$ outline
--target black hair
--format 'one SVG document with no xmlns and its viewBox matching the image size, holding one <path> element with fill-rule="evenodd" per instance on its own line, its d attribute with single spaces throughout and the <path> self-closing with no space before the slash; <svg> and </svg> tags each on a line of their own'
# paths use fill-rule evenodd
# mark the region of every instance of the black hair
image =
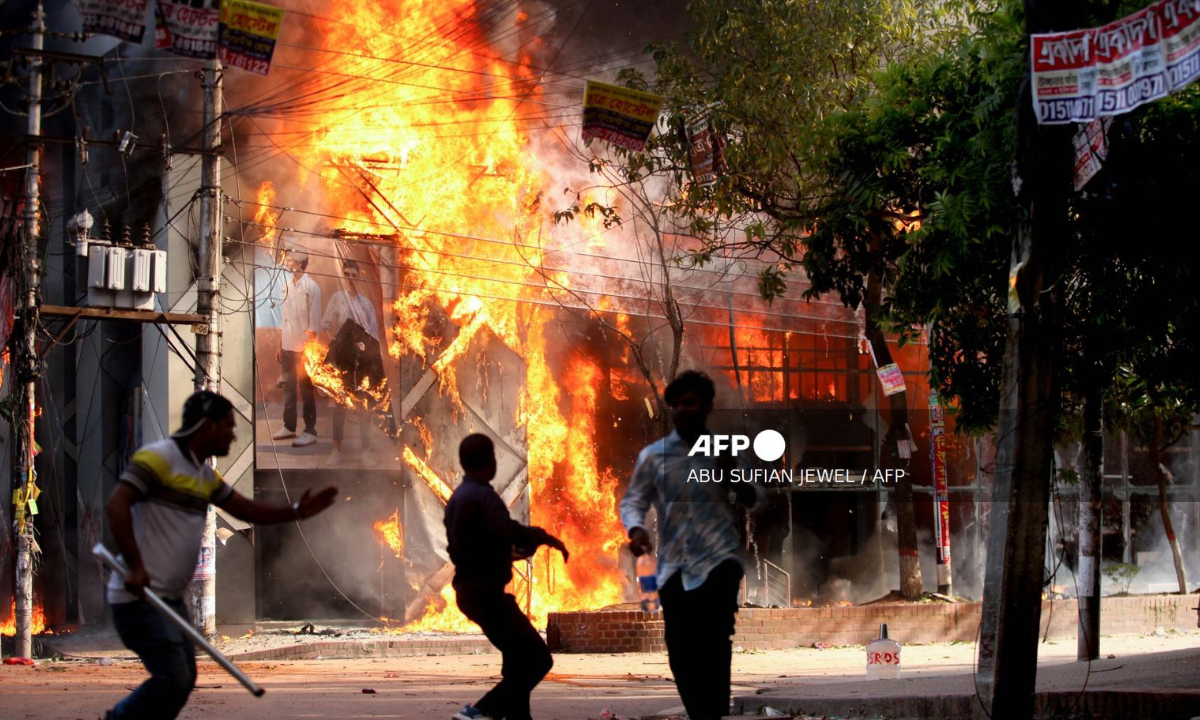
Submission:
<svg viewBox="0 0 1200 720">
<path fill-rule="evenodd" d="M 486 435 L 475 433 L 464 438 L 459 447 L 459 458 L 463 469 L 469 471 L 483 468 L 495 460 L 493 441 Z"/>
<path fill-rule="evenodd" d="M 234 408 L 231 402 L 220 394 L 207 390 L 194 392 L 185 402 L 183 409 L 181 424 L 181 430 L 175 435 L 184 436 L 188 435 L 198 429 L 203 420 L 214 421 L 221 420 L 231 413 Z"/>
<path fill-rule="evenodd" d="M 358 262 L 352 259 L 344 260 L 342 264 L 343 272 L 353 269 L 357 272 L 361 272 Z"/>
<path fill-rule="evenodd" d="M 664 399 L 667 405 L 673 407 L 679 398 L 688 392 L 695 392 L 702 402 L 712 402 L 715 397 L 715 387 L 711 378 L 703 372 L 691 370 L 687 370 L 679 374 L 664 390 Z"/>
</svg>

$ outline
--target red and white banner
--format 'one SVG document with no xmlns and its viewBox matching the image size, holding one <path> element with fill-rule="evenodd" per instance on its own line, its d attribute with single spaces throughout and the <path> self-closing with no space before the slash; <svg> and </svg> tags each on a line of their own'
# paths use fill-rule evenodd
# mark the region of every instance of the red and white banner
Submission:
<svg viewBox="0 0 1200 720">
<path fill-rule="evenodd" d="M 876 369 L 885 396 L 890 396 L 896 394 L 905 392 L 906 388 L 902 373 L 899 367 L 896 363 L 890 363 Z"/>
<path fill-rule="evenodd" d="M 164 49 L 176 55 L 200 59 L 216 59 L 217 53 L 219 15 L 218 0 L 195 0 L 191 2 L 174 2 L 170 0 L 157 0 L 156 15 L 156 45 L 158 49 Z"/>
<path fill-rule="evenodd" d="M 937 582 L 940 587 L 950 585 L 951 548 L 950 535 L 950 519 L 948 495 L 947 441 L 945 434 L 944 410 L 936 392 L 931 392 L 929 398 L 931 448 L 934 489 L 934 521 L 935 541 L 937 549 Z"/>
<path fill-rule="evenodd" d="M 1031 52 L 1034 110 L 1040 124 L 1083 122 L 1127 112 L 1184 87 L 1200 76 L 1200 0 L 1162 0 L 1142 10 L 1100 28 L 1032 35 Z"/>
<path fill-rule="evenodd" d="M 133 43 L 141 43 L 146 29 L 145 18 L 148 0 L 79 0 L 78 6 L 82 21 L 82 28 L 85 33 L 106 35 Z"/>
</svg>

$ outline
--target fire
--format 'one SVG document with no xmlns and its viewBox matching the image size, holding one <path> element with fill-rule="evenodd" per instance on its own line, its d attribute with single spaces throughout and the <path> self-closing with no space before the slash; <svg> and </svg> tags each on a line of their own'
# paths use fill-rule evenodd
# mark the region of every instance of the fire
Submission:
<svg viewBox="0 0 1200 720">
<path fill-rule="evenodd" d="M 448 501 L 453 491 L 451 487 L 444 481 L 422 460 L 406 445 L 403 449 L 403 458 L 417 474 L 444 503 Z"/>
<path fill-rule="evenodd" d="M 46 631 L 46 620 L 43 608 L 40 603 L 35 603 L 32 613 L 31 622 L 31 635 L 39 635 Z M 16 616 L 15 597 L 11 604 L 9 618 L 2 624 L 0 624 L 0 635 L 12 637 L 16 636 Z"/>
<path fill-rule="evenodd" d="M 306 370 L 314 385 L 327 391 L 334 401 L 350 409 L 371 410 L 387 406 L 389 395 L 385 378 L 381 378 L 378 384 L 372 384 L 370 377 L 363 377 L 358 386 L 348 387 L 343 372 L 334 366 L 324 361 L 329 348 L 316 339 L 310 339 L 304 346 L 304 361 Z"/>
<path fill-rule="evenodd" d="M 276 219 L 272 217 L 273 213 L 272 209 L 276 198 L 276 191 L 271 181 L 265 181 L 259 188 L 256 195 L 258 204 L 254 218 L 254 223 L 262 230 L 261 238 L 264 243 L 271 244 L 271 234 L 274 230 Z"/>
<path fill-rule="evenodd" d="M 403 633 L 420 632 L 479 633 L 479 627 L 465 617 L 457 607 L 455 590 L 450 585 L 446 585 L 438 596 L 429 599 L 424 614 L 418 619 L 396 630 Z"/>
<path fill-rule="evenodd" d="M 547 110 L 530 57 L 489 46 L 488 31 L 521 38 L 512 47 L 537 47 L 536 28 L 517 6 L 507 20 L 481 19 L 475 0 L 385 0 L 376 4 L 336 0 L 325 14 L 333 20 L 312 35 L 324 48 L 338 53 L 337 73 L 379 80 L 345 84 L 336 96 L 315 101 L 303 124 L 288 129 L 311 134 L 296 149 L 297 165 L 312 171 L 298 182 L 318 185 L 323 209 L 349 233 L 393 232 L 403 270 L 403 286 L 393 304 L 394 325 L 387 344 L 391 357 L 413 359 L 436 375 L 437 389 L 463 423 L 458 368 L 483 336 L 508 348 L 525 362 L 523 388 L 513 421 L 525 429 L 531 522 L 561 537 L 573 553 L 566 567 L 556 553 L 539 552 L 534 570 L 532 616 L 542 626 L 549 611 L 599 608 L 625 599 L 625 572 L 616 563 L 616 552 L 625 537 L 616 514 L 617 480 L 596 453 L 596 407 L 604 375 L 584 357 L 567 355 L 565 373 L 557 326 L 560 315 L 547 304 L 537 242 L 551 212 L 539 201 L 550 185 L 525 131 L 537 127 Z M 375 396 L 349 390 L 338 373 L 324 364 L 325 346 L 311 341 L 305 349 L 305 364 L 314 382 L 347 407 L 364 407 Z M 458 612 L 448 586 L 430 602 L 423 617 L 402 630 L 478 630 Z M 451 487 L 407 447 L 402 459 L 445 501 Z M 328 96 L 328 78 L 312 75 L 310 91 Z M 419 62 L 407 63 L 410 47 L 421 47 Z M 555 273 L 554 282 L 570 286 L 567 273 Z"/>
<path fill-rule="evenodd" d="M 426 458 L 431 455 L 433 444 L 433 438 L 432 433 L 421 417 L 415 415 L 411 421 L 412 424 L 417 431 L 423 445 Z"/>
<path fill-rule="evenodd" d="M 609 469 L 601 469 L 595 446 L 597 402 L 602 381 L 601 369 L 583 356 L 575 355 L 568 365 L 565 383 L 573 389 L 565 447 L 535 449 L 534 443 L 530 443 L 530 471 L 543 470 L 546 481 L 534 486 L 530 507 L 531 522 L 557 535 L 572 552 L 575 561 L 565 564 L 557 552 L 545 553 L 546 561 L 536 575 L 545 583 L 535 584 L 532 613 L 536 622 L 545 622 L 545 613 L 564 606 L 576 608 L 594 608 L 620 603 L 624 593 L 624 584 L 614 560 L 625 535 L 616 511 L 618 480 Z M 566 463 L 566 471 L 556 474 L 534 463 Z M 565 450 L 565 456 L 554 457 L 550 450 L 560 454 Z"/>
<path fill-rule="evenodd" d="M 380 540 L 394 551 L 396 558 L 403 558 L 403 530 L 399 519 L 398 507 L 386 521 L 376 521 L 373 525 L 373 529 L 378 535 Z"/>
</svg>

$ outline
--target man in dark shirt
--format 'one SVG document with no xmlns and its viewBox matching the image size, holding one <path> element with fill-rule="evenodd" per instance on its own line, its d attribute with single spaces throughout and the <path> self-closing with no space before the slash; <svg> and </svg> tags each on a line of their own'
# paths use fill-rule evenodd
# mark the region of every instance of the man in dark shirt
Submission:
<svg viewBox="0 0 1200 720">
<path fill-rule="evenodd" d="M 456 567 L 453 582 L 459 608 L 467 618 L 479 625 L 488 639 L 502 654 L 502 680 L 473 706 L 467 705 L 453 716 L 454 720 L 530 720 L 530 694 L 551 668 L 553 663 L 546 644 L 505 588 L 511 580 L 513 561 L 531 556 L 539 546 L 546 545 L 561 551 L 565 563 L 570 555 L 561 541 L 540 528 L 524 526 L 512 519 L 506 506 L 490 484 L 496 473 L 494 446 L 489 437 L 473 433 L 462 441 L 458 452 L 465 475 L 444 509 L 449 556 Z"/>
</svg>

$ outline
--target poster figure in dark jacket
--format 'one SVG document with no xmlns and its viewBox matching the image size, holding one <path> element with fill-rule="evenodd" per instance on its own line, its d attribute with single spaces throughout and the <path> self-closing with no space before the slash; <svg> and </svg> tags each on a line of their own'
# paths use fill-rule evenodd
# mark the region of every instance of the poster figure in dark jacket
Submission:
<svg viewBox="0 0 1200 720">
<path fill-rule="evenodd" d="M 502 680 L 473 706 L 469 704 L 453 716 L 454 720 L 530 720 L 530 693 L 550 670 L 553 663 L 548 647 L 518 605 L 514 596 L 504 590 L 512 579 L 512 562 L 530 557 L 542 544 L 557 549 L 568 561 L 570 553 L 561 541 L 540 528 L 523 525 L 512 519 L 506 506 L 490 484 L 497 470 L 493 441 L 484 434 L 471 434 L 461 442 L 458 453 L 465 474 L 444 509 L 449 555 L 456 568 L 453 583 L 458 606 L 467 618 L 479 625 L 488 639 L 502 654 Z"/>
</svg>

